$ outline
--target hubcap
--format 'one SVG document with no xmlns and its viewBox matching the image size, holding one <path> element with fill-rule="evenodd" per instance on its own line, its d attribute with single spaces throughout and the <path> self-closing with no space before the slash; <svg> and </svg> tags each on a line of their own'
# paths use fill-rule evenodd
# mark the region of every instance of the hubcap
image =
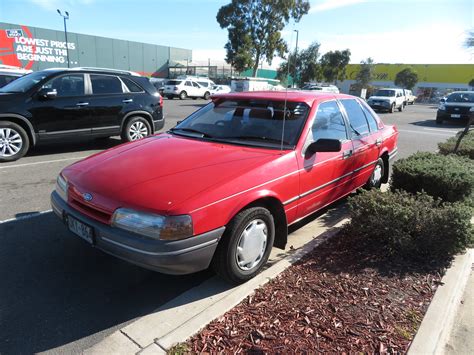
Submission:
<svg viewBox="0 0 474 355">
<path fill-rule="evenodd" d="M 372 175 L 372 185 L 377 185 L 381 179 L 382 177 L 382 166 L 378 164 L 377 164 Z"/>
<path fill-rule="evenodd" d="M 148 130 L 146 126 L 143 122 L 139 121 L 133 123 L 130 127 L 130 129 L 129 134 L 132 141 L 133 141 L 146 137 L 148 134 Z"/>
<path fill-rule="evenodd" d="M 0 128 L 0 156 L 5 157 L 10 157 L 18 153 L 21 149 L 23 145 L 23 141 L 20 135 L 16 130 L 9 128 Z"/>
<path fill-rule="evenodd" d="M 248 223 L 241 235 L 237 244 L 236 257 L 237 264 L 240 269 L 247 271 L 252 269 L 259 264 L 264 255 L 267 243 L 268 228 L 265 222 L 260 219 L 255 219 Z"/>
</svg>

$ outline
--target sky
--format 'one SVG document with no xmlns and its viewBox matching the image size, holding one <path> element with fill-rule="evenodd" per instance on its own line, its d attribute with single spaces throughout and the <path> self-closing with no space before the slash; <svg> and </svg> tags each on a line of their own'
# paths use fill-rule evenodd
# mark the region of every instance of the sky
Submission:
<svg viewBox="0 0 474 355">
<path fill-rule="evenodd" d="M 296 30 L 299 30 L 298 49 L 304 48 L 314 41 L 321 43 L 321 53 L 349 48 L 351 52 L 351 63 L 357 63 L 370 56 L 378 63 L 441 64 L 457 64 L 474 63 L 474 52 L 466 49 L 463 44 L 470 30 L 474 30 L 474 0 L 310 0 L 311 10 L 299 23 L 289 23 L 281 33 L 292 49 L 296 44 Z M 227 40 L 227 31 L 219 26 L 216 20 L 217 10 L 231 0 L 73 0 L 0 0 L 0 22 L 63 30 L 62 18 L 56 12 L 57 8 L 70 12 L 67 31 L 184 48 L 193 49 L 193 61 L 200 62 L 222 63 L 225 57 L 224 46 Z M 281 58 L 274 58 L 271 67 L 275 67 L 281 62 Z"/>
</svg>

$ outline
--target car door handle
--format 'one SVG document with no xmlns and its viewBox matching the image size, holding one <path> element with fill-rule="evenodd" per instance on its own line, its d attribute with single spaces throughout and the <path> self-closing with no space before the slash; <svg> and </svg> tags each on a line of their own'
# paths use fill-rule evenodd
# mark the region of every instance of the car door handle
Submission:
<svg viewBox="0 0 474 355">
<path fill-rule="evenodd" d="M 383 140 L 380 138 L 378 138 L 375 142 L 376 145 L 379 146 L 382 144 Z"/>
<path fill-rule="evenodd" d="M 343 159 L 346 159 L 350 157 L 351 156 L 352 156 L 353 151 L 351 150 L 348 150 L 344 151 L 342 155 Z"/>
<path fill-rule="evenodd" d="M 87 106 L 90 104 L 87 102 L 80 102 L 75 105 L 81 107 L 83 106 Z"/>
<path fill-rule="evenodd" d="M 129 103 L 133 102 L 133 99 L 125 99 L 121 101 L 124 103 Z"/>
</svg>

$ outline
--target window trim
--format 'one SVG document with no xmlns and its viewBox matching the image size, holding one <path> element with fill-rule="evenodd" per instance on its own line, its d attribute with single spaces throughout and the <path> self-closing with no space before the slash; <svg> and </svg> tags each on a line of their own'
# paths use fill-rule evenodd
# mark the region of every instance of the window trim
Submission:
<svg viewBox="0 0 474 355">
<path fill-rule="evenodd" d="M 43 87 L 43 86 L 52 81 L 66 76 L 76 75 L 81 75 L 83 76 L 84 94 L 80 95 L 68 96 L 57 96 L 57 99 L 72 98 L 84 97 L 84 96 L 88 95 L 88 87 L 87 83 L 86 74 L 81 72 L 77 72 L 79 73 L 66 73 L 55 76 L 50 78 L 43 83 L 39 85 L 36 91 L 35 90 L 35 94 L 39 92 Z"/>
<path fill-rule="evenodd" d="M 359 100 L 356 98 L 340 98 L 342 99 L 337 99 L 340 105 L 343 110 L 344 114 L 345 115 L 349 130 L 349 135 L 351 140 L 355 139 L 359 139 L 367 136 L 371 134 L 370 126 L 363 110 L 360 108 L 362 112 L 367 124 L 368 132 L 360 135 L 355 135 L 351 134 L 354 133 L 350 129 L 351 125 L 350 124 L 349 116 L 343 104 L 342 103 L 343 100 L 353 100 L 357 102 Z M 360 103 L 357 104 L 360 106 Z"/>
</svg>

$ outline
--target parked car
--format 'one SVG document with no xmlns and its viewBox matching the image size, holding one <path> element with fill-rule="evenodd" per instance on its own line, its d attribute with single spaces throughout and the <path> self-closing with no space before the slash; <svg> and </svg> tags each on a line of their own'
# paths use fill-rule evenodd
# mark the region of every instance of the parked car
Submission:
<svg viewBox="0 0 474 355">
<path fill-rule="evenodd" d="M 195 81 L 190 79 L 180 80 L 182 79 L 177 79 L 173 80 L 169 80 L 164 87 L 163 94 L 169 99 L 173 99 L 174 97 L 178 97 L 182 100 L 188 98 L 203 98 L 206 100 L 208 100 L 210 96 L 210 88 L 203 87 Z"/>
<path fill-rule="evenodd" d="M 274 91 L 222 94 L 167 132 L 107 150 L 65 168 L 58 177 L 56 187 L 51 196 L 52 208 L 68 229 L 99 249 L 146 268 L 170 274 L 186 274 L 212 267 L 221 277 L 236 283 L 243 282 L 255 276 L 263 267 L 273 246 L 284 249 L 287 242 L 287 227 L 363 186 L 377 188 L 387 181 L 390 161 L 397 152 L 397 128 L 384 124 L 363 100 L 349 95 L 312 93 L 299 91 L 282 92 Z"/>
<path fill-rule="evenodd" d="M 440 102 L 437 112 L 436 119 L 436 124 L 442 124 L 444 120 L 449 120 L 464 121 L 469 120 L 470 110 L 474 108 L 474 92 L 470 91 L 460 91 L 458 92 L 453 92 L 447 96 L 444 102 Z"/>
<path fill-rule="evenodd" d="M 413 95 L 412 91 L 407 89 L 403 89 L 403 93 L 405 97 L 405 106 L 408 105 L 412 105 L 414 104 L 417 97 L 414 95 Z"/>
<path fill-rule="evenodd" d="M 51 69 L 28 74 L 12 82 L 0 89 L 0 162 L 16 160 L 24 156 L 30 147 L 42 142 L 83 136 L 104 137 L 120 135 L 124 141 L 133 141 L 154 133 L 163 127 L 162 98 L 147 78 L 133 75 L 129 72 L 97 69 L 81 69 Z"/>
<path fill-rule="evenodd" d="M 215 85 L 211 87 L 210 90 L 211 95 L 218 94 L 226 93 L 230 93 L 231 91 L 231 87 L 227 85 Z"/>
<path fill-rule="evenodd" d="M 339 93 L 339 89 L 334 85 L 324 84 L 307 84 L 301 89 L 304 90 L 317 91 L 326 92 Z"/>
<path fill-rule="evenodd" d="M 367 102 L 372 109 L 380 111 L 387 111 L 392 114 L 397 108 L 399 112 L 402 112 L 404 107 L 405 97 L 402 89 L 387 88 L 383 88 L 376 91 L 376 93 L 372 96 L 370 96 Z"/>
<path fill-rule="evenodd" d="M 28 70 L 16 67 L 4 65 L 0 65 L 0 88 L 6 85 L 16 79 L 22 76 L 31 72 L 31 70 Z"/>
</svg>

